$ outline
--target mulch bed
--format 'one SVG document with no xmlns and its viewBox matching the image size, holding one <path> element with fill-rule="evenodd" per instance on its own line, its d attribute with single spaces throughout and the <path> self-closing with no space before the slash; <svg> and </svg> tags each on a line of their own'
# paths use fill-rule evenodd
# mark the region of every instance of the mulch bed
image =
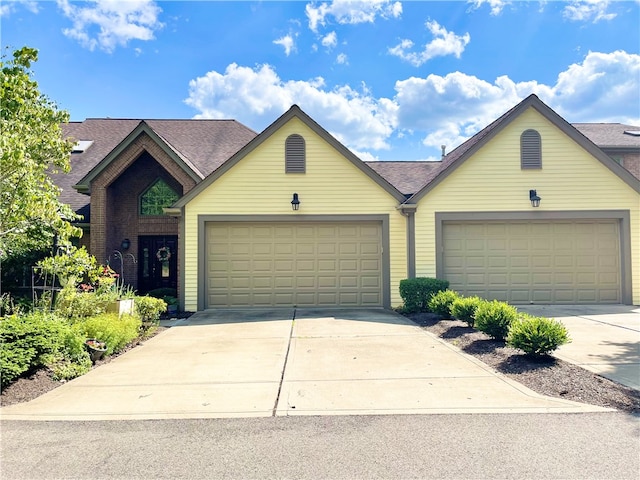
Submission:
<svg viewBox="0 0 640 480">
<path fill-rule="evenodd" d="M 598 406 L 612 408 L 629 413 L 640 414 L 640 391 L 630 388 L 574 365 L 551 356 L 536 358 L 525 355 L 520 351 L 509 347 L 503 342 L 494 340 L 485 334 L 470 327 L 465 323 L 457 320 L 442 320 L 440 316 L 430 313 L 419 313 L 405 315 L 424 329 L 457 347 L 466 353 L 471 355 L 501 373 L 540 394 Z"/>
</svg>

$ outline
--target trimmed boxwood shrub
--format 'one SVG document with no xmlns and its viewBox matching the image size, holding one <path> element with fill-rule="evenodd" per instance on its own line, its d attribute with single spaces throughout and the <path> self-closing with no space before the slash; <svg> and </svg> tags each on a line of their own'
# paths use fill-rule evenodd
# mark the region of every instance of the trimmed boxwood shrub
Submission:
<svg viewBox="0 0 640 480">
<path fill-rule="evenodd" d="M 134 304 L 136 312 L 140 317 L 142 322 L 158 322 L 161 313 L 167 311 L 167 303 L 162 299 L 149 296 L 145 296 L 143 297 L 135 297 Z"/>
<path fill-rule="evenodd" d="M 571 341 L 566 327 L 559 321 L 543 317 L 532 316 L 527 314 L 521 313 L 519 317 L 511 324 L 507 338 L 507 344 L 523 351 L 528 355 L 537 356 L 541 356 L 546 355 L 563 345 Z"/>
<path fill-rule="evenodd" d="M 446 319 L 451 319 L 451 306 L 455 300 L 460 298 L 457 292 L 450 290 L 443 290 L 433 295 L 428 302 L 428 307 L 430 311 L 439 315 Z"/>
<path fill-rule="evenodd" d="M 434 278 L 424 277 L 405 279 L 401 280 L 399 285 L 400 295 L 404 302 L 403 311 L 407 313 L 420 312 L 424 312 L 428 311 L 428 303 L 431 297 L 440 291 L 446 290 L 449 285 L 448 281 Z"/>
<path fill-rule="evenodd" d="M 481 297 L 473 296 L 471 297 L 458 297 L 451 305 L 451 313 L 454 318 L 466 322 L 471 327 L 473 327 L 475 322 L 475 314 L 478 307 L 484 301 Z"/>
<path fill-rule="evenodd" d="M 511 323 L 517 319 L 518 313 L 516 308 L 504 302 L 494 300 L 482 302 L 477 308 L 475 315 L 475 328 L 485 333 L 495 339 L 503 341 L 507 337 Z"/>
</svg>

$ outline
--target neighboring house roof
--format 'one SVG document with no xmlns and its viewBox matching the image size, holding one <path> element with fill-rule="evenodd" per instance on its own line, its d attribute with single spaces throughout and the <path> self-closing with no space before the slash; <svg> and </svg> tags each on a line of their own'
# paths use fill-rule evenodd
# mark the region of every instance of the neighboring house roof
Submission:
<svg viewBox="0 0 640 480">
<path fill-rule="evenodd" d="M 261 133 L 225 162 L 203 181 L 178 200 L 172 209 L 178 209 L 184 206 L 242 159 L 257 148 L 288 122 L 294 118 L 297 118 L 340 153 L 344 157 L 400 202 L 405 201 L 405 195 L 401 192 L 386 179 L 381 176 L 371 167 L 361 160 L 296 105 L 293 105 L 290 109 L 269 126 Z"/>
<path fill-rule="evenodd" d="M 627 149 L 640 151 L 640 126 L 636 126 L 617 123 L 573 123 L 572 125 L 580 132 L 603 150 L 612 149 Z"/>
<path fill-rule="evenodd" d="M 72 206 L 75 211 L 85 215 L 85 222 L 89 220 L 89 197 L 72 188 L 84 179 L 90 179 L 94 170 L 113 153 L 119 147 L 124 149 L 129 142 L 135 140 L 135 129 L 145 130 L 155 136 L 200 179 L 209 174 L 257 135 L 254 131 L 234 120 L 200 120 L 180 119 L 165 120 L 117 119 L 88 119 L 82 122 L 71 122 L 62 126 L 64 136 L 79 141 L 93 141 L 85 151 L 71 154 L 71 171 L 67 174 L 52 174 L 55 183 L 62 189 L 60 200 Z"/>
<path fill-rule="evenodd" d="M 445 156 L 439 168 L 431 172 L 426 185 L 409 199 L 407 203 L 415 203 L 442 181 L 461 164 L 470 157 L 528 108 L 533 108 L 566 134 L 635 190 L 640 193 L 640 181 L 629 172 L 604 153 L 596 144 L 580 132 L 539 99 L 536 95 L 532 94 L 480 131 Z"/>
</svg>

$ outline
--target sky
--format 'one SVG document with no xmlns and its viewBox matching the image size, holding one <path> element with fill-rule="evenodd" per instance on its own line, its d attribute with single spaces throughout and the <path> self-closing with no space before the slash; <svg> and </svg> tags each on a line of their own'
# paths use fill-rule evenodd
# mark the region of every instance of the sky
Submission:
<svg viewBox="0 0 640 480">
<path fill-rule="evenodd" d="M 640 126 L 640 0 L 520 1 L 493 0 L 425 1 L 205 1 L 101 0 L 78 2 L 67 0 L 2 0 L 0 7 L 0 34 L 4 53 L 26 45 L 39 50 L 39 59 L 32 69 L 41 91 L 78 122 L 88 118 L 233 118 L 259 133 L 295 103 L 363 160 L 439 160 L 442 144 L 451 150 L 533 92 L 569 122 L 617 122 Z"/>
</svg>

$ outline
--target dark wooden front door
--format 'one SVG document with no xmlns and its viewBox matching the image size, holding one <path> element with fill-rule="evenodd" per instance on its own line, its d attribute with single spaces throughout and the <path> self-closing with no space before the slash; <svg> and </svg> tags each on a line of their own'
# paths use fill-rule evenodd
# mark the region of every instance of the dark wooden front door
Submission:
<svg viewBox="0 0 640 480">
<path fill-rule="evenodd" d="M 151 290 L 159 288 L 170 288 L 177 289 L 178 241 L 177 236 L 171 235 L 165 236 L 140 236 L 138 239 L 139 251 L 138 292 L 143 295 Z"/>
</svg>

